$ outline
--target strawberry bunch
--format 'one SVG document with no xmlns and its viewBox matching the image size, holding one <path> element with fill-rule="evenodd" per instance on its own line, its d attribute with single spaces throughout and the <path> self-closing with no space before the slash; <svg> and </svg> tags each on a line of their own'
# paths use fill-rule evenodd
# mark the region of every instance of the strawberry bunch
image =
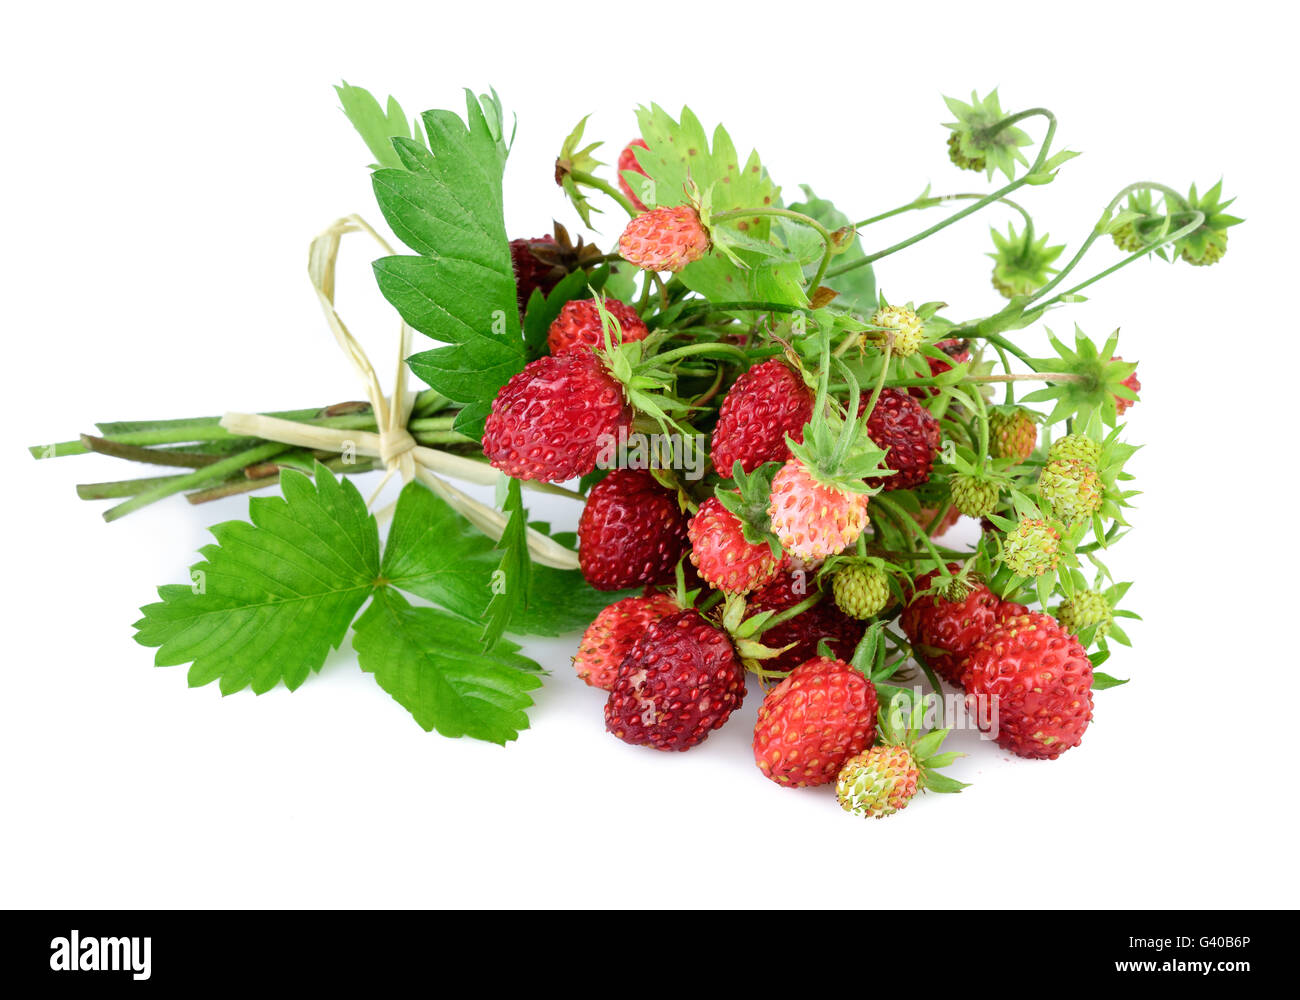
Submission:
<svg viewBox="0 0 1300 1000">
<path fill-rule="evenodd" d="M 377 155 L 385 165 L 375 185 L 394 231 L 420 255 L 376 261 L 381 288 L 409 326 L 443 345 L 411 356 L 408 367 L 430 385 L 410 406 L 405 439 L 375 413 L 331 409 L 306 415 L 316 441 L 334 425 L 366 431 L 368 465 L 400 469 L 431 488 L 474 543 L 438 522 L 459 560 L 491 564 L 491 596 L 470 597 L 448 584 L 448 614 L 482 628 L 483 654 L 513 664 L 504 634 L 558 634 L 571 606 L 591 609 L 573 663 L 579 681 L 604 692 L 606 730 L 627 744 L 684 752 L 744 714 L 758 772 L 782 787 L 832 787 L 846 812 L 871 818 L 899 813 L 922 790 L 954 792 L 963 786 L 938 772 L 954 761 L 921 698 L 966 707 L 970 726 L 1015 756 L 1051 760 L 1080 745 L 1103 690 L 1125 683 L 1097 669 L 1129 640 L 1122 625 L 1128 583 L 1116 583 L 1104 560 L 1131 527 L 1132 475 L 1125 427 L 1143 387 L 1114 334 L 1103 339 L 1041 326 L 1109 274 L 1153 254 L 1203 267 L 1223 260 L 1231 225 L 1221 183 L 1199 195 L 1148 182 L 1123 188 L 1069 254 L 1038 231 L 1012 191 L 1052 185 L 1076 153 L 1055 147 L 1056 117 L 1040 108 L 1006 113 L 993 93 L 950 100 L 946 157 L 958 168 L 1004 179 L 995 194 L 928 195 L 892 208 L 849 194 L 853 215 L 802 185 L 803 201 L 777 185 L 756 151 L 742 157 L 723 128 L 708 133 L 688 108 L 677 119 L 656 105 L 637 110 L 638 131 L 609 170 L 579 124 L 562 144 L 553 175 L 585 226 L 620 233 L 608 253 L 557 225 L 552 236 L 507 240 L 499 181 L 509 147 L 497 98 L 473 99 L 465 123 L 442 111 Z M 1012 228 L 993 228 L 994 295 L 983 309 L 962 313 L 939 301 L 886 301 L 876 281 L 896 253 L 922 254 L 926 238 L 977 213 L 1010 207 L 1023 215 Z M 239 492 L 275 450 L 255 439 L 230 458 L 217 428 L 203 427 L 203 440 L 166 462 L 224 470 L 214 489 Z M 575 538 L 527 516 L 524 487 L 580 503 Z M 874 222 L 956 200 L 966 205 L 904 240 L 879 235 Z M 498 488 L 492 504 L 447 485 L 443 476 Z M 139 456 L 142 438 L 110 438 L 108 451 Z M 1095 251 L 1125 255 L 1080 272 Z M 147 428 L 176 445 L 171 423 Z M 339 457 L 340 475 L 364 470 Z M 761 705 L 745 714 L 751 684 Z"/>
</svg>

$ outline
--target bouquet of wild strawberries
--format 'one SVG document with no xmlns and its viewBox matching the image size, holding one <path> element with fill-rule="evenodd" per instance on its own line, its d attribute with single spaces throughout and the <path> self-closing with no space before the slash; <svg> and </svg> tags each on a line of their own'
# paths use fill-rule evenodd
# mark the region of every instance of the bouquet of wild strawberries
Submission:
<svg viewBox="0 0 1300 1000">
<path fill-rule="evenodd" d="M 640 135 L 623 149 L 611 179 L 583 139 L 585 119 L 563 143 L 554 176 L 588 228 L 600 200 L 631 217 L 611 253 L 567 234 L 508 240 L 500 186 L 511 140 L 497 95 L 468 96 L 466 116 L 431 110 L 412 123 L 397 104 L 343 84 L 342 106 L 374 155 L 373 188 L 386 223 L 411 253 L 387 252 L 372 264 L 378 287 L 402 318 L 397 382 L 389 393 L 334 306 L 336 258 L 345 234 L 383 238 L 356 216 L 341 220 L 314 241 L 308 268 L 331 330 L 365 384 L 367 400 L 279 413 L 104 424 L 79 440 L 32 448 L 38 458 L 94 451 L 169 469 L 164 475 L 79 486 L 85 499 L 116 498 L 110 520 L 182 491 L 193 503 L 279 484 L 282 496 L 250 500 L 249 520 L 220 523 L 186 583 L 162 587 L 135 628 L 160 665 L 189 664 L 191 685 L 218 681 L 223 692 L 299 686 L 350 633 L 361 666 L 428 730 L 503 743 L 518 736 L 542 671 L 509 637 L 584 632 L 573 662 L 579 679 L 608 693 L 604 725 L 617 739 L 662 750 L 690 750 L 740 708 L 752 672 L 765 693 L 754 730 L 753 755 L 763 775 L 789 787 L 836 783 L 840 804 L 855 815 L 890 815 L 921 789 L 955 791 L 964 786 L 939 772 L 955 755 L 941 750 L 955 704 L 1005 750 L 1050 760 L 1079 744 L 1093 714 L 1093 692 L 1123 682 L 1098 671 L 1113 643 L 1129 644 L 1119 621 L 1128 584 L 1113 581 L 1101 557 L 1126 531 L 1130 455 L 1118 420 L 1137 398 L 1136 364 L 1118 357 L 1117 338 L 1048 337 L 1055 356 L 1032 357 L 1012 337 L 1113 271 L 1149 254 L 1206 266 L 1222 257 L 1233 218 L 1217 184 L 1202 195 L 1144 182 L 1120 190 L 1067 262 L 1011 194 L 1051 183 L 1074 152 L 1052 150 L 1057 119 L 1043 108 L 1003 114 L 996 95 L 949 102 L 948 151 L 955 166 L 1007 180 L 990 193 L 929 194 L 857 222 L 807 187 L 787 202 L 754 152 L 742 161 L 723 128 L 708 136 L 690 110 L 639 109 Z M 873 265 L 988 207 L 1008 207 L 1021 219 L 993 235 L 993 286 L 1008 301 L 989 316 L 947 317 L 942 303 L 887 302 L 876 286 Z M 576 534 L 528 518 L 524 489 L 565 496 L 581 505 Z M 892 246 L 870 239 L 874 222 L 948 204 L 953 214 Z M 376 469 L 406 481 L 395 502 L 376 516 L 347 476 Z M 1094 243 L 1108 235 L 1124 256 L 1085 278 L 1074 273 Z M 942 536 L 963 516 L 982 527 L 974 546 L 945 547 Z M 492 504 L 463 492 L 454 479 L 497 488 Z M 1046 124 L 1037 152 L 1021 126 L 1034 118 Z M 441 345 L 414 351 L 414 332 Z"/>
</svg>

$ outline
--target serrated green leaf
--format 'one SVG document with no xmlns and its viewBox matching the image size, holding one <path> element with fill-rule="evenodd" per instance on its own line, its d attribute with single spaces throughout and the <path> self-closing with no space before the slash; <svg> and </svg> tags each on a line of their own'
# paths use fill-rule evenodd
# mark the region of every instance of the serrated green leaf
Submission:
<svg viewBox="0 0 1300 1000">
<path fill-rule="evenodd" d="M 409 140 L 422 138 L 416 132 L 413 137 L 412 126 L 396 99 L 390 96 L 386 108 L 364 88 L 349 85 L 345 82 L 335 87 L 345 114 L 376 159 L 375 168 L 401 168 L 403 164 L 400 155 L 394 148 L 393 139 L 398 138 Z"/>
<path fill-rule="evenodd" d="M 352 642 L 363 670 L 374 675 L 380 686 L 409 711 L 422 728 L 453 738 L 467 736 L 500 744 L 513 740 L 529 725 L 525 711 L 533 702 L 527 692 L 540 686 L 535 663 L 517 654 L 518 646 L 503 640 L 485 651 L 478 626 L 439 609 L 413 606 L 391 588 L 382 588 L 357 622 Z"/>
<path fill-rule="evenodd" d="M 321 666 L 330 649 L 339 647 L 355 614 L 374 587 L 380 565 L 378 529 L 353 483 L 336 479 L 319 463 L 313 479 L 290 469 L 281 474 L 283 497 L 252 498 L 249 506 L 251 522 L 229 521 L 211 528 L 218 544 L 203 548 L 204 560 L 191 568 L 192 584 L 159 587 L 161 602 L 143 607 L 135 638 L 144 646 L 159 647 L 154 661 L 160 667 L 190 662 L 189 683 L 195 687 L 218 679 L 224 695 L 249 686 L 259 695 L 283 681 L 292 691 Z"/>
</svg>

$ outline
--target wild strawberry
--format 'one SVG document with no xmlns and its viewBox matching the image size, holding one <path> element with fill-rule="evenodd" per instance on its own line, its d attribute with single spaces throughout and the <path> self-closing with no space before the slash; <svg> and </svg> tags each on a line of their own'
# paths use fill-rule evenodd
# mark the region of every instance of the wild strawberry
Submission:
<svg viewBox="0 0 1300 1000">
<path fill-rule="evenodd" d="M 648 149 L 648 145 L 642 138 L 635 138 L 628 143 L 621 152 L 617 162 L 617 171 L 619 187 L 638 212 L 645 212 L 648 208 L 636 195 L 623 175 L 625 171 L 631 171 L 644 176 L 649 176 L 636 159 L 634 148 Z"/>
<path fill-rule="evenodd" d="M 1051 443 L 1047 457 L 1049 463 L 1058 460 L 1076 460 L 1096 469 L 1101 459 L 1101 445 L 1083 434 L 1071 433 Z"/>
<path fill-rule="evenodd" d="M 760 708 L 753 738 L 754 761 L 766 776 L 780 784 L 793 787 L 814 786 L 833 781 L 846 760 L 870 746 L 875 737 L 878 700 L 874 685 L 845 661 L 818 656 L 803 663 L 768 694 Z"/>
<path fill-rule="evenodd" d="M 616 590 L 638 585 L 659 583 L 671 578 L 675 567 L 686 547 L 687 524 L 676 495 L 658 483 L 648 471 L 614 470 L 592 488 L 578 523 L 580 569 L 588 583 L 600 590 Z"/>
<path fill-rule="evenodd" d="M 715 497 L 709 497 L 688 524 L 691 547 L 690 558 L 702 578 L 715 588 L 729 594 L 745 594 L 770 582 L 780 569 L 782 556 L 773 553 L 767 543 L 752 544 L 744 536 L 740 520 Z"/>
<path fill-rule="evenodd" d="M 714 468 L 724 478 L 731 477 L 735 462 L 740 461 L 745 472 L 749 474 L 767 461 L 785 462 L 791 457 L 786 441 L 787 434 L 797 442 L 803 441 L 803 428 L 812 415 L 813 396 L 801 378 L 780 360 L 770 359 L 752 367 L 738 378 L 722 402 L 712 438 L 711 457 Z"/>
<path fill-rule="evenodd" d="M 635 643 L 620 666 L 605 708 L 606 730 L 625 742 L 666 751 L 684 751 L 704 740 L 710 732 L 722 726 L 745 697 L 745 672 L 728 635 L 693 610 L 683 610 L 652 623 Z"/>
<path fill-rule="evenodd" d="M 612 686 L 620 665 L 635 642 L 651 624 L 668 615 L 680 610 L 676 602 L 665 594 L 657 592 L 649 595 L 629 597 L 611 604 L 602 610 L 585 632 L 573 661 L 578 677 L 590 686 L 609 690 Z"/>
<path fill-rule="evenodd" d="M 1020 464 L 1033 453 L 1037 442 L 1037 425 L 1027 410 L 1017 408 L 1012 410 L 993 409 L 989 416 L 989 452 L 992 457 L 1002 459 L 1013 459 L 1013 464 Z"/>
<path fill-rule="evenodd" d="M 1142 249 L 1146 244 L 1138 233 L 1135 224 L 1131 221 L 1121 225 L 1111 232 L 1112 241 L 1117 248 L 1127 253 L 1133 253 Z"/>
<path fill-rule="evenodd" d="M 550 234 L 529 240 L 523 238 L 510 241 L 510 251 L 516 282 L 517 300 L 520 316 L 524 314 L 527 303 L 534 289 L 540 289 L 544 295 L 551 292 L 565 272 L 538 258 L 533 251 L 535 245 L 554 245 L 556 241 Z"/>
<path fill-rule="evenodd" d="M 790 458 L 773 477 L 769 513 L 772 529 L 786 552 L 805 561 L 820 559 L 839 552 L 856 542 L 867 522 L 868 496 L 864 493 L 849 492 L 818 481 L 798 458 Z"/>
<path fill-rule="evenodd" d="M 997 483 L 974 475 L 960 473 L 952 476 L 949 482 L 953 508 L 963 515 L 975 518 L 983 518 L 996 508 L 1000 493 Z"/>
<path fill-rule="evenodd" d="M 573 347 L 604 348 L 605 340 L 599 309 L 594 299 L 567 301 L 549 328 L 548 343 L 551 353 L 556 354 Z M 607 312 L 618 322 L 617 328 L 611 330 L 611 342 L 617 344 L 643 340 L 650 332 L 633 307 L 614 299 L 606 299 L 603 303 Z"/>
<path fill-rule="evenodd" d="M 1136 375 L 1135 371 L 1123 380 L 1121 384 L 1132 390 L 1135 394 L 1141 392 L 1141 384 Z M 1122 415 L 1127 409 L 1133 405 L 1134 400 L 1115 395 L 1114 397 L 1116 404 L 1118 414 Z M 1112 356 L 1111 361 L 1119 361 L 1124 360 L 1116 356 Z"/>
<path fill-rule="evenodd" d="M 895 474 L 870 481 L 873 486 L 880 485 L 883 490 L 911 489 L 929 480 L 933 464 L 941 445 L 940 423 L 916 400 L 898 389 L 885 388 L 881 393 L 867 420 L 867 432 L 873 442 L 887 452 L 884 462 L 886 467 L 895 470 Z M 865 410 L 865 400 L 859 410 Z"/>
<path fill-rule="evenodd" d="M 908 357 L 915 353 L 921 345 L 923 332 L 923 322 L 912 309 L 901 306 L 886 306 L 876 310 L 871 319 L 871 325 L 888 329 L 893 333 L 892 355 L 899 357 Z"/>
<path fill-rule="evenodd" d="M 1063 602 L 1057 610 L 1057 618 L 1061 626 L 1072 634 L 1077 635 L 1089 628 L 1096 628 L 1095 637 L 1103 637 L 1108 634 L 1113 623 L 1113 611 L 1110 602 L 1105 594 L 1095 590 L 1080 590 Z"/>
<path fill-rule="evenodd" d="M 1192 185 L 1183 207 L 1189 211 L 1200 211 L 1204 217 L 1202 224 L 1174 244 L 1173 251 L 1186 262 L 1196 266 L 1207 266 L 1216 263 L 1225 254 L 1229 228 L 1244 221 L 1225 212 L 1235 199 L 1221 200 L 1222 186 L 1222 180 L 1202 195 L 1198 195 L 1196 185 Z"/>
<path fill-rule="evenodd" d="M 1002 602 L 982 583 L 959 585 L 953 593 L 927 592 L 940 573 L 935 570 L 922 575 L 913 583 L 915 595 L 909 602 L 900 616 L 899 625 L 914 645 L 924 647 L 921 653 L 926 662 L 943 678 L 958 685 L 962 659 L 995 623 L 997 612 Z M 958 564 L 950 564 L 948 569 L 955 574 L 959 569 Z"/>
<path fill-rule="evenodd" d="M 987 255 L 995 260 L 992 282 L 996 290 L 1006 298 L 1031 295 L 1048 282 L 1058 269 L 1051 266 L 1064 250 L 1064 245 L 1047 245 L 1048 235 L 1035 239 L 1032 227 L 1027 225 L 1023 233 L 1018 233 L 1010 222 L 1006 237 L 996 230 L 991 230 L 996 251 Z"/>
<path fill-rule="evenodd" d="M 632 414 L 622 387 L 593 352 L 583 349 L 543 357 L 529 363 L 499 390 L 486 422 L 482 448 L 492 465 L 514 478 L 558 483 L 593 471 L 603 445 L 631 424 Z"/>
<path fill-rule="evenodd" d="M 986 164 L 985 157 L 976 153 L 967 153 L 963 146 L 962 135 L 955 131 L 949 135 L 947 142 L 951 162 L 959 168 L 979 172 L 985 170 Z"/>
<path fill-rule="evenodd" d="M 639 215 L 629 222 L 619 240 L 619 253 L 629 262 L 645 270 L 677 272 L 705 255 L 711 247 L 710 238 L 695 209 L 688 205 L 650 210 Z"/>
<path fill-rule="evenodd" d="M 1040 473 L 1037 485 L 1038 494 L 1047 501 L 1054 517 L 1068 526 L 1090 518 L 1102 505 L 1104 498 L 1104 488 L 1098 475 L 1094 468 L 1082 461 L 1071 459 L 1056 459 L 1048 462 Z"/>
<path fill-rule="evenodd" d="M 761 639 L 764 645 L 774 649 L 785 649 L 778 656 L 761 661 L 764 671 L 787 672 L 816 655 L 819 643 L 825 641 L 836 656 L 846 660 L 851 657 L 865 630 L 864 623 L 846 616 L 827 595 L 811 607 L 790 619 L 764 630 Z M 811 597 L 808 585 L 809 580 L 803 571 L 782 571 L 771 583 L 751 593 L 747 609 L 751 615 L 766 611 L 781 613 Z"/>
<path fill-rule="evenodd" d="M 980 698 L 996 699 L 997 715 L 976 708 L 973 713 L 982 727 L 996 717 L 995 739 L 1001 747 L 1025 758 L 1052 759 L 1079 743 L 1091 719 L 1093 670 L 1082 645 L 1048 614 L 1030 613 L 1009 619 L 985 635 L 966 658 L 962 678 L 969 704 L 975 705 Z"/>
<path fill-rule="evenodd" d="M 938 772 L 961 754 L 938 751 L 948 730 L 936 730 L 922 736 L 921 730 L 926 704 L 918 698 L 907 718 L 895 720 L 894 708 L 883 712 L 878 724 L 878 744 L 849 759 L 840 770 L 836 785 L 837 799 L 844 810 L 856 816 L 882 818 L 905 808 L 918 791 L 957 792 L 967 786 Z"/>
<path fill-rule="evenodd" d="M 1045 521 L 1040 519 L 1023 518 L 1019 521 L 1014 529 L 1004 537 L 1000 559 L 1016 574 L 1027 577 L 1036 577 L 1055 570 L 1059 559 L 1059 532 Z"/>
<path fill-rule="evenodd" d="M 886 608 L 893 599 L 889 584 L 889 576 L 882 570 L 865 562 L 847 562 L 832 576 L 832 590 L 835 603 L 841 611 L 853 618 L 864 620 L 874 617 Z"/>
</svg>

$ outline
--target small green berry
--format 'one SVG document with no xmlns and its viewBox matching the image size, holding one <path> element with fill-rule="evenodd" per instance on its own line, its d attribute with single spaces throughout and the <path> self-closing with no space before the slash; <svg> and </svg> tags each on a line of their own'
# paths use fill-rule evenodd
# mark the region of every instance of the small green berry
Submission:
<svg viewBox="0 0 1300 1000">
<path fill-rule="evenodd" d="M 1183 245 L 1180 251 L 1181 259 L 1195 266 L 1209 266 L 1218 262 L 1226 252 L 1228 233 L 1218 233 L 1207 239 L 1199 246 Z"/>
<path fill-rule="evenodd" d="M 901 745 L 875 746 L 850 759 L 840 770 L 836 785 L 837 800 L 844 810 L 858 817 L 882 818 L 903 809 L 915 795 L 921 783 L 921 772 L 909 748 Z"/>
<path fill-rule="evenodd" d="M 991 481 L 972 475 L 958 474 L 953 476 L 950 482 L 950 489 L 953 505 L 963 515 L 978 519 L 984 517 L 995 509 L 1000 493 L 998 486 Z"/>
<path fill-rule="evenodd" d="M 1059 556 L 1059 533 L 1043 520 L 1025 518 L 1004 539 L 1001 556 L 1002 560 L 1018 576 L 1033 577 L 1055 570 Z"/>
<path fill-rule="evenodd" d="M 889 329 L 894 331 L 892 354 L 898 357 L 909 357 L 918 350 L 922 342 L 923 324 L 918 315 L 910 308 L 899 306 L 887 306 L 876 311 L 871 318 L 872 325 Z"/>
<path fill-rule="evenodd" d="M 1067 525 L 1071 525 L 1089 518 L 1100 508 L 1104 498 L 1102 484 L 1096 471 L 1084 462 L 1072 459 L 1058 459 L 1048 462 L 1041 472 L 1038 481 L 1038 494 L 1047 500 L 1054 517 Z"/>
<path fill-rule="evenodd" d="M 1111 233 L 1112 240 L 1118 249 L 1127 253 L 1134 253 L 1142 249 L 1145 244 L 1138 234 L 1133 222 L 1127 222 L 1120 226 Z"/>
<path fill-rule="evenodd" d="M 1081 433 L 1067 435 L 1052 443 L 1047 456 L 1049 462 L 1060 460 L 1073 460 L 1082 462 L 1092 468 L 1097 469 L 1101 456 L 1101 445 Z"/>
<path fill-rule="evenodd" d="M 969 155 L 963 152 L 961 135 L 957 131 L 953 131 L 949 136 L 947 142 L 950 160 L 959 168 L 975 171 L 984 171 L 987 162 L 984 157 L 977 154 Z"/>
<path fill-rule="evenodd" d="M 1066 630 L 1076 635 L 1091 627 L 1096 626 L 1096 637 L 1103 637 L 1109 632 L 1113 619 L 1111 606 L 1104 594 L 1094 590 L 1077 591 L 1073 597 L 1063 602 L 1057 611 L 1057 620 Z"/>
<path fill-rule="evenodd" d="M 1014 465 L 1022 462 L 1033 453 L 1037 442 L 1037 426 L 1027 410 L 1017 408 L 1010 411 L 994 409 L 989 416 L 989 452 L 992 457 L 1002 459 L 1014 459 Z"/>
<path fill-rule="evenodd" d="M 845 614 L 858 619 L 869 619 L 882 611 L 890 604 L 891 598 L 887 574 L 878 568 L 862 563 L 848 563 L 836 572 L 832 580 L 832 590 L 836 604 Z"/>
</svg>

